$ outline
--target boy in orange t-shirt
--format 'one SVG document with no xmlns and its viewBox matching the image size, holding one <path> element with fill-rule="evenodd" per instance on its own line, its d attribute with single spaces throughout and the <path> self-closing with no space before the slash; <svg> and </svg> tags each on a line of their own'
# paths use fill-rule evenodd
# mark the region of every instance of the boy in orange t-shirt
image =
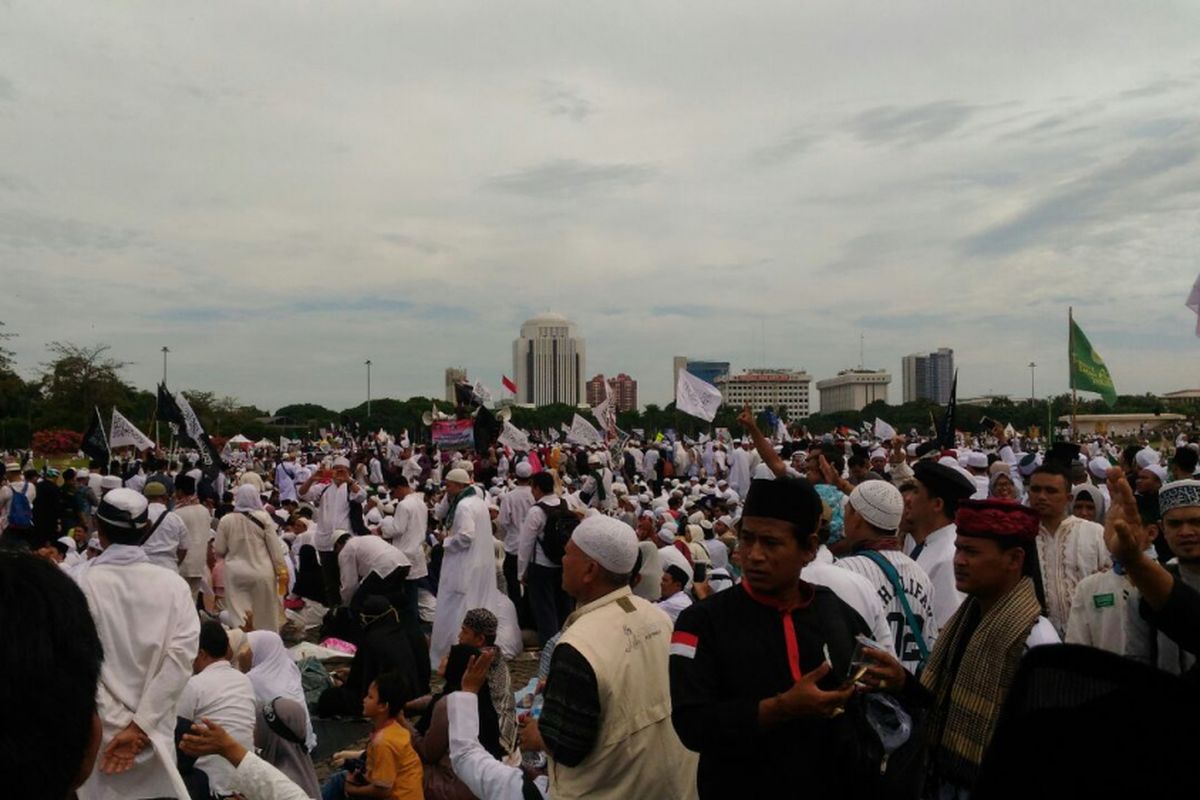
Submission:
<svg viewBox="0 0 1200 800">
<path fill-rule="evenodd" d="M 363 714 L 374 724 L 374 731 L 367 747 L 365 771 L 335 775 L 323 789 L 323 797 L 328 800 L 342 796 L 349 798 L 363 797 L 393 800 L 424 800 L 422 763 L 412 746 L 409 731 L 397 722 L 396 717 L 402 714 L 406 699 L 403 680 L 395 672 L 381 675 L 371 683 L 363 702 Z M 344 780 L 344 794 L 338 795 L 338 778 Z"/>
</svg>

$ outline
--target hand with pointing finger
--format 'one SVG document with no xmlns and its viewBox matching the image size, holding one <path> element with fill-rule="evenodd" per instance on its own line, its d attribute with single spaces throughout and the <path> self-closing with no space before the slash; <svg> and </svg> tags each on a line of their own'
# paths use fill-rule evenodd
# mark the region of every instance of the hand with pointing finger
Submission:
<svg viewBox="0 0 1200 800">
<path fill-rule="evenodd" d="M 781 712 L 787 719 L 805 717 L 832 717 L 842 712 L 845 705 L 855 692 L 853 684 L 830 691 L 823 690 L 817 684 L 832 670 L 828 661 L 823 663 L 805 675 L 789 689 L 777 697 Z"/>
</svg>

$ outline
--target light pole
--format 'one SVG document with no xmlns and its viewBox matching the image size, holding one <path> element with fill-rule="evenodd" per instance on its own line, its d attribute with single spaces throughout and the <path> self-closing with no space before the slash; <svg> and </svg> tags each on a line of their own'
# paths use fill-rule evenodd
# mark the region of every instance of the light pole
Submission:
<svg viewBox="0 0 1200 800">
<path fill-rule="evenodd" d="M 164 385 L 166 384 L 167 376 L 167 354 L 170 352 L 168 346 L 164 346 L 160 349 L 163 355 L 163 378 L 162 380 Z"/>
<path fill-rule="evenodd" d="M 1028 365 L 1031 371 L 1031 394 L 1030 398 L 1031 406 L 1034 405 L 1036 396 L 1035 385 L 1035 375 L 1036 363 L 1031 361 Z"/>
<path fill-rule="evenodd" d="M 369 359 L 364 362 L 367 369 L 366 373 L 367 375 L 367 409 L 366 414 L 369 419 L 371 413 L 371 391 L 370 370 L 372 361 Z"/>
</svg>

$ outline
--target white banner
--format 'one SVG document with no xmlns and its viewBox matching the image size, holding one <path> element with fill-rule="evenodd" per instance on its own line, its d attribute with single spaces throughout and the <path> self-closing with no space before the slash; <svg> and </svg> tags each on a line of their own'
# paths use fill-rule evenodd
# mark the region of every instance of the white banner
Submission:
<svg viewBox="0 0 1200 800">
<path fill-rule="evenodd" d="M 583 444 L 593 444 L 603 442 L 603 437 L 598 430 L 585 419 L 578 414 L 575 414 L 568 434 L 569 438 L 573 439 L 577 442 Z"/>
<path fill-rule="evenodd" d="M 504 424 L 501 434 L 497 437 L 497 441 L 514 451 L 525 452 L 529 452 L 532 448 L 529 440 L 527 434 L 515 426 L 507 420 Z"/>
<path fill-rule="evenodd" d="M 473 392 L 481 404 L 486 405 L 492 401 L 492 393 L 481 381 L 477 381 L 474 385 Z"/>
<path fill-rule="evenodd" d="M 118 411 L 114 408 L 112 414 L 109 442 L 110 448 L 115 449 L 121 447 L 132 446 L 139 451 L 155 448 L 154 443 L 134 425 Z"/>
<path fill-rule="evenodd" d="M 681 370 L 677 386 L 677 408 L 681 411 L 709 422 L 713 420 L 721 404 L 722 400 L 720 391 L 714 386 L 693 375 L 685 370 Z"/>
<path fill-rule="evenodd" d="M 874 436 L 882 442 L 891 442 L 897 434 L 895 430 L 892 426 L 877 417 L 874 424 Z"/>
</svg>

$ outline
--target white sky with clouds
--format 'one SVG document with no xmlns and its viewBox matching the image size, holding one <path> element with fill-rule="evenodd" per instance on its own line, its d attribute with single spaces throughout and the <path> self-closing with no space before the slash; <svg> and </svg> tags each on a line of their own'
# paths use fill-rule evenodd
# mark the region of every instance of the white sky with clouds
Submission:
<svg viewBox="0 0 1200 800">
<path fill-rule="evenodd" d="M 0 313 L 23 374 L 34 375 L 50 340 L 110 343 L 134 383 L 150 390 L 161 372 L 161 345 L 171 346 L 171 387 L 215 390 L 267 408 L 305 400 L 340 408 L 363 401 L 366 358 L 370 358 L 374 397 L 443 393 L 443 368 L 460 364 L 498 391 L 521 321 L 549 308 L 572 317 L 587 340 L 588 374 L 626 371 L 639 380 L 642 403 L 670 401 L 672 355 L 706 358 L 806 368 L 819 379 L 858 363 L 859 333 L 866 333 L 866 366 L 892 370 L 891 401 L 900 402 L 900 358 L 908 352 L 955 348 L 962 394 L 1029 393 L 1028 361 L 1036 361 L 1039 393 L 1065 390 L 1067 305 L 1108 363 L 1119 392 L 1163 391 L 1200 386 L 1200 343 L 1184 301 L 1200 267 L 1200 2 L 616 2 L 161 2 L 149 4 L 0 0 Z"/>
</svg>

